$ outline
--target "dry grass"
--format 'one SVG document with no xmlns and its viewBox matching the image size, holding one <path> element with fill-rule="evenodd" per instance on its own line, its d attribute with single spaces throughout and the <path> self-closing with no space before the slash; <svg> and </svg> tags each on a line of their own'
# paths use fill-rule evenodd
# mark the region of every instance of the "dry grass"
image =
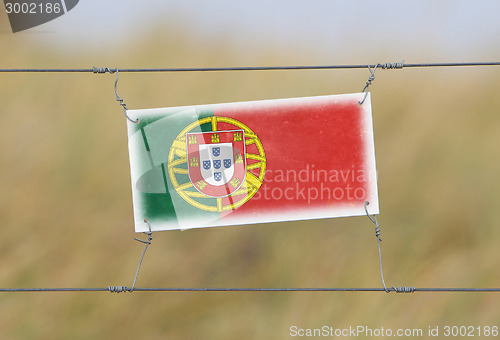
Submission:
<svg viewBox="0 0 500 340">
<path fill-rule="evenodd" d="M 125 120 L 113 96 L 113 76 L 82 74 L 1 74 L 0 177 L 0 287 L 101 287 L 111 285 L 130 285 L 143 246 L 134 241 Z M 497 287 L 500 281 L 498 247 L 500 236 L 495 214 L 500 203 L 498 143 L 500 99 L 495 93 L 499 71 L 494 69 L 464 69 L 379 71 L 372 92 L 380 198 L 385 276 L 389 285 L 414 285 L 420 287 Z M 500 319 L 499 296 L 494 294 L 419 294 L 407 295 L 360 293 L 137 293 L 131 294 L 86 293 L 0 294 L 0 338 L 5 339 L 138 339 L 287 339 L 290 325 L 306 327 L 363 325 L 390 328 L 425 328 L 429 325 L 493 325 Z M 376 245 L 372 224 L 363 217 L 155 234 L 139 276 L 139 287 L 367 287 L 380 286 Z M 123 74 L 118 89 L 130 108 L 141 108 L 355 92 L 361 90 L 368 71 L 303 71 L 285 72 L 157 74 Z M 0 44 L 14 48 L 0 52 L 3 67 L 120 65 L 124 67 L 179 65 L 185 66 L 241 64 L 228 45 L 202 49 L 204 57 L 191 57 L 194 47 L 180 38 L 153 47 L 152 40 L 119 52 L 127 57 L 92 59 L 89 53 L 70 62 L 35 46 L 28 54 L 22 52 L 29 38 L 12 41 L 10 35 L 2 34 Z M 280 55 L 264 55 L 255 64 L 280 64 Z M 168 56 L 159 63 L 155 55 Z"/>
</svg>

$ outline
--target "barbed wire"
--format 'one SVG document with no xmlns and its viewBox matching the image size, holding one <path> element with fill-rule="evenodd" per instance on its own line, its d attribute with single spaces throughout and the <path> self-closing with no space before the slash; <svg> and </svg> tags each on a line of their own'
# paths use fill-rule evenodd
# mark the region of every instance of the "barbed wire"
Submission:
<svg viewBox="0 0 500 340">
<path fill-rule="evenodd" d="M 226 71 L 258 71 L 281 70 L 312 70 L 345 69 L 362 69 L 378 67 L 384 69 L 418 68 L 431 67 L 456 67 L 479 66 L 500 66 L 500 62 L 453 62 L 431 63 L 411 63 L 397 62 L 394 63 L 358 64 L 328 65 L 308 65 L 286 66 L 245 66 L 223 67 L 189 67 L 167 68 L 127 68 L 105 67 L 81 68 L 12 68 L 10 69 L 6 68 L 0 69 L 0 72 L 7 73 L 49 73 L 53 72 L 62 73 L 94 73 L 101 74 L 105 73 L 124 72 L 203 72 Z"/>
</svg>

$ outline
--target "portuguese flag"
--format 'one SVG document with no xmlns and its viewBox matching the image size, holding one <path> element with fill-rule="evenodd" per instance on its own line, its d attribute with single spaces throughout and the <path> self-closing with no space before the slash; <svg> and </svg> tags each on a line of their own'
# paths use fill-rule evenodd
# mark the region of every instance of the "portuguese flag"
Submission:
<svg viewBox="0 0 500 340">
<path fill-rule="evenodd" d="M 135 227 L 136 232 L 148 231 L 147 220 L 153 231 L 285 221 L 363 215 L 365 201 L 370 203 L 370 213 L 378 214 L 378 200 L 370 96 L 360 105 L 364 94 L 352 94 L 285 99 L 128 111 L 128 115 L 133 119 L 139 119 L 138 123 L 128 122 L 128 131 Z"/>
</svg>

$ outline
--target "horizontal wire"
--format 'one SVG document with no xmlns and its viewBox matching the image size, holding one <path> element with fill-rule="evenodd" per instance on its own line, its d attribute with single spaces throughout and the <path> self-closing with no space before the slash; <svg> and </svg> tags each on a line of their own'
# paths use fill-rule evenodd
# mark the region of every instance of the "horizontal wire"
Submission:
<svg viewBox="0 0 500 340">
<path fill-rule="evenodd" d="M 136 288 L 132 291 L 153 292 L 388 292 L 383 288 Z M 120 290 L 114 290 L 115 287 L 109 287 L 105 288 L 0 288 L 0 293 L 3 292 L 132 292 L 126 287 Z M 404 291 L 390 290 L 389 292 L 403 293 L 424 292 L 500 292 L 500 288 L 414 288 L 413 286 L 411 291 Z"/>
<path fill-rule="evenodd" d="M 192 67 L 170 68 L 96 68 L 72 69 L 68 68 L 64 69 L 56 68 L 30 68 L 22 69 L 18 68 L 12 69 L 0 69 L 0 72 L 21 73 L 27 73 L 31 72 L 36 73 L 52 72 L 65 73 L 113 73 L 117 70 L 120 72 L 192 72 L 218 71 L 256 71 L 279 70 L 304 70 L 337 69 L 359 69 L 372 68 L 379 66 L 384 69 L 405 68 L 436 67 L 452 67 L 475 66 L 500 66 L 500 62 L 448 62 L 444 63 L 389 63 L 367 64 L 341 65 L 312 65 L 290 66 L 251 66 L 247 67 L 243 66 L 231 67 Z"/>
</svg>

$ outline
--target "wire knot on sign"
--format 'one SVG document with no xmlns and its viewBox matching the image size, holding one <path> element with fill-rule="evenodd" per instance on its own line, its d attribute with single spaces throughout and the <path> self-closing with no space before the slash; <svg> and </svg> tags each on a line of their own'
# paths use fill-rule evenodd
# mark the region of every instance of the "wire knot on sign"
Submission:
<svg viewBox="0 0 500 340">
<path fill-rule="evenodd" d="M 377 220 L 375 215 L 373 215 L 373 217 L 369 215 L 367 208 L 367 207 L 369 204 L 369 203 L 367 200 L 364 204 L 364 208 L 366 213 L 368 217 L 375 225 L 375 235 L 380 243 L 382 240 L 380 237 L 381 232 L 380 227 L 380 225 Z"/>
<path fill-rule="evenodd" d="M 144 240 L 146 241 L 137 238 L 133 238 L 137 241 L 148 245 L 151 244 L 152 238 L 152 233 L 150 224 L 148 220 L 146 218 L 144 221 L 148 226 L 149 231 L 147 232 L 143 232 L 146 236 L 147 234 L 147 240 Z"/>
<path fill-rule="evenodd" d="M 363 98 L 358 104 L 361 105 L 364 103 L 368 94 L 368 89 L 372 82 L 375 78 L 375 72 L 377 68 L 380 64 L 376 64 L 373 69 L 369 66 L 368 67 L 369 70 L 371 74 L 368 79 L 362 91 L 362 93 L 364 93 L 365 94 Z"/>
<path fill-rule="evenodd" d="M 379 63 L 375 65 L 374 65 L 373 69 L 369 64 L 368 68 L 371 74 L 370 75 L 362 91 L 365 94 L 363 98 L 358 104 L 361 105 L 364 103 L 368 94 L 368 89 L 371 84 L 372 86 L 372 82 L 375 78 L 375 72 L 377 68 L 388 69 L 402 69 L 404 66 L 404 61 L 400 62 L 392 63 L 382 63 L 384 64 Z"/>
</svg>

